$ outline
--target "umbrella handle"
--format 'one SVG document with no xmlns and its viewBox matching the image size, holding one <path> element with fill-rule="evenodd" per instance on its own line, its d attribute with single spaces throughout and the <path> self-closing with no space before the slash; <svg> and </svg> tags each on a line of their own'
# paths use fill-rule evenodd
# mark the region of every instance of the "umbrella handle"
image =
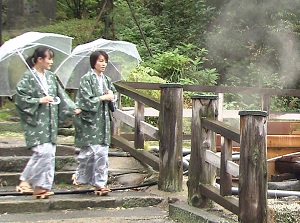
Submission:
<svg viewBox="0 0 300 223">
<path fill-rule="evenodd" d="M 60 98 L 56 96 L 56 97 L 53 98 L 53 102 L 50 103 L 56 105 L 59 104 L 60 104 L 61 100 Z"/>
</svg>

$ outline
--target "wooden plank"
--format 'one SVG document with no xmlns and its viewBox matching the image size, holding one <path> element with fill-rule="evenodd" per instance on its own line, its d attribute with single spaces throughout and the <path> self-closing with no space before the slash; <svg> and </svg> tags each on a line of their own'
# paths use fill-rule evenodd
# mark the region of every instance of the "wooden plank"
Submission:
<svg viewBox="0 0 300 223">
<path fill-rule="evenodd" d="M 300 127 L 300 122 L 298 121 L 268 121 L 267 124 L 267 134 L 270 135 L 287 135 L 294 134 L 292 133 L 298 129 L 299 131 Z"/>
<path fill-rule="evenodd" d="M 293 148 L 300 148 L 300 135 L 268 135 L 267 138 L 267 146 L 269 147 L 286 148 L 292 147 Z"/>
<path fill-rule="evenodd" d="M 126 124 L 132 127 L 134 127 L 135 121 L 135 117 L 132 115 L 126 114 L 128 113 L 121 111 L 123 110 L 117 109 L 116 110 L 116 111 L 112 113 L 113 117 L 120 121 L 121 121 Z"/>
<path fill-rule="evenodd" d="M 153 126 L 150 124 L 143 121 L 141 123 L 141 131 L 145 134 L 152 138 L 153 139 L 159 140 L 159 130 L 158 128 Z"/>
<path fill-rule="evenodd" d="M 141 129 L 141 122 L 144 121 L 144 104 L 143 104 L 139 102 L 135 101 L 135 119 L 134 136 L 134 147 L 137 148 L 144 149 L 144 135 Z"/>
<path fill-rule="evenodd" d="M 127 152 L 128 152 L 135 158 L 142 162 L 147 164 L 151 166 L 154 170 L 159 171 L 159 158 L 152 154 L 144 150 L 139 150 L 135 149 L 133 143 L 128 141 L 122 137 L 120 136 L 112 136 L 112 143 L 116 146 L 122 149 Z"/>
<path fill-rule="evenodd" d="M 218 168 L 220 168 L 221 164 L 221 156 L 218 154 L 217 154 L 210 150 L 206 150 L 205 157 L 205 161 Z"/>
<path fill-rule="evenodd" d="M 141 92 L 131 87 L 130 87 L 122 82 L 116 82 L 114 84 L 118 92 L 121 94 L 127 95 L 129 97 L 135 100 L 136 101 L 144 103 L 144 104 L 154 108 L 157 110 L 160 110 L 160 103 L 158 99 L 154 98 L 151 96 Z"/>
<path fill-rule="evenodd" d="M 233 176 L 235 177 L 239 177 L 239 165 L 236 163 L 232 161 L 227 161 L 227 172 Z"/>
<path fill-rule="evenodd" d="M 262 88 L 242 87 L 221 86 L 213 86 L 193 85 L 184 85 L 183 87 L 184 91 L 201 92 L 206 92 L 223 93 L 227 93 L 248 94 L 258 94 L 262 95 L 265 94 L 281 96 L 300 96 L 300 90 L 292 89 L 282 89 Z"/>
<path fill-rule="evenodd" d="M 231 191 L 232 183 L 232 178 L 231 174 L 228 173 L 227 167 L 227 163 L 228 161 L 232 161 L 232 140 L 222 137 L 221 159 L 220 178 L 220 193 L 223 197 L 224 196 L 232 195 L 232 189 Z"/>
<path fill-rule="evenodd" d="M 291 147 L 287 148 L 280 147 L 278 148 L 272 147 L 268 147 L 267 152 L 268 150 L 267 157 L 268 159 L 272 159 L 271 158 L 280 156 L 293 153 L 298 152 L 300 151 L 299 147 L 294 147 L 296 148 Z"/>
<path fill-rule="evenodd" d="M 228 139 L 230 139 L 234 141 L 239 143 L 240 141 L 240 132 L 238 129 L 234 128 L 233 127 L 222 122 L 216 120 L 203 118 L 202 121 L 202 123 L 203 127 L 208 129 L 219 134 Z"/>
<path fill-rule="evenodd" d="M 282 96 L 300 96 L 300 90 L 296 89 L 282 89 L 264 88 L 242 87 L 220 86 L 214 86 L 194 85 L 183 85 L 183 87 L 184 91 L 199 92 L 205 92 L 224 93 L 228 93 L 249 94 L 258 94 L 265 95 L 263 94 Z M 133 88 L 140 89 L 159 90 L 160 88 L 160 83 L 156 83 L 136 82 L 117 82 L 131 87 Z"/>
<path fill-rule="evenodd" d="M 113 113 L 113 117 L 117 119 L 132 127 L 136 126 L 135 125 L 135 117 L 132 115 L 130 115 L 123 111 L 119 109 L 118 109 Z M 159 132 L 158 128 L 153 126 L 149 124 L 144 121 L 141 121 L 141 124 L 140 129 L 142 132 L 150 137 L 158 140 L 159 138 Z"/>
<path fill-rule="evenodd" d="M 137 89 L 154 90 L 160 90 L 160 87 L 161 83 L 156 83 L 140 82 L 127 82 L 123 81 L 120 83 L 122 83 L 133 88 Z"/>
<path fill-rule="evenodd" d="M 213 152 L 209 150 L 206 150 L 205 157 L 205 161 L 218 168 L 220 168 L 221 164 L 221 157 L 220 155 Z M 226 164 L 227 172 L 233 176 L 238 177 L 239 175 L 239 165 L 233 162 L 234 161 L 227 160 Z"/>
<path fill-rule="evenodd" d="M 206 197 L 221 205 L 223 207 L 235 214 L 238 215 L 239 213 L 239 208 L 238 199 L 234 198 L 236 197 L 228 196 L 224 197 L 220 195 L 220 190 L 211 185 L 205 185 L 201 184 L 199 185 L 201 194 Z"/>
</svg>

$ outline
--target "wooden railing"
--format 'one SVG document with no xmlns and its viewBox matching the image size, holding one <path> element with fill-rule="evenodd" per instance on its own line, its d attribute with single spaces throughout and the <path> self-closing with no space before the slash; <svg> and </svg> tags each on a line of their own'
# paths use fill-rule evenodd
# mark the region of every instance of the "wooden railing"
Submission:
<svg viewBox="0 0 300 223">
<path fill-rule="evenodd" d="M 232 212 L 238 215 L 240 222 L 266 222 L 267 218 L 267 188 L 266 125 L 266 121 L 267 113 L 262 111 L 241 111 L 240 130 L 233 129 L 216 120 L 217 97 L 211 96 L 199 96 L 193 98 L 192 136 L 191 149 L 191 156 L 189 169 L 188 190 L 188 200 L 191 205 L 199 207 L 209 207 L 212 201 L 218 203 Z M 240 166 L 232 161 L 232 141 L 240 143 Z M 239 188 L 238 199 L 232 198 L 232 176 L 239 177 Z M 220 134 L 223 138 L 221 155 L 216 155 L 215 137 L 216 133 Z M 216 188 L 216 168 L 220 168 L 220 188 Z"/>
<path fill-rule="evenodd" d="M 160 190 L 173 192 L 182 190 L 183 166 L 182 162 L 183 128 L 183 91 L 226 93 L 245 93 L 262 94 L 262 111 L 240 111 L 240 131 L 217 120 L 219 114 L 218 96 L 193 96 L 191 139 L 191 157 L 189 169 L 188 191 L 189 203 L 194 206 L 203 207 L 209 206 L 213 200 L 239 216 L 240 222 L 266 222 L 267 212 L 267 187 L 266 136 L 266 123 L 269 112 L 269 100 L 272 95 L 300 96 L 300 90 L 285 90 L 240 88 L 213 86 L 200 86 L 173 84 L 164 84 L 119 82 L 114 84 L 119 92 L 135 100 L 135 107 L 134 114 L 130 115 L 120 109 L 113 113 L 114 119 L 112 143 L 126 151 L 142 162 L 146 163 L 159 172 L 158 186 Z M 145 122 L 145 106 L 151 107 L 159 111 L 159 118 L 158 129 Z M 159 141 L 159 158 L 143 149 L 146 137 Z M 240 144 L 240 167 L 232 161 L 232 145 L 234 141 Z M 121 134 L 116 123 L 121 121 L 134 128 L 134 136 Z M 239 177 L 239 200 L 231 196 L 232 176 Z M 160 101 L 140 92 L 136 89 L 142 89 L 161 90 Z M 215 138 L 217 133 L 222 136 L 221 156 L 215 153 Z M 216 173 L 216 168 L 220 168 L 220 188 L 215 187 Z"/>
</svg>

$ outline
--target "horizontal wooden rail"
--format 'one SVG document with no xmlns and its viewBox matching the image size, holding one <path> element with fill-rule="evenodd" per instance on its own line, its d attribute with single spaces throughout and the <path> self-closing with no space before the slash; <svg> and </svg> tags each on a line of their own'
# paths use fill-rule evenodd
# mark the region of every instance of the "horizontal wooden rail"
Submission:
<svg viewBox="0 0 300 223">
<path fill-rule="evenodd" d="M 113 117 L 117 119 L 118 120 L 120 120 L 126 124 L 132 127 L 136 126 L 135 125 L 135 117 L 126 113 L 119 109 L 118 109 L 113 113 Z M 154 139 L 158 140 L 159 139 L 159 135 L 158 128 L 155 127 L 143 121 L 141 121 L 141 128 L 140 130 L 145 134 L 149 136 Z"/>
<path fill-rule="evenodd" d="M 235 198 L 231 196 L 229 197 L 224 197 L 220 195 L 220 193 L 219 189 L 215 187 L 210 185 L 206 185 L 200 184 L 199 186 L 201 193 L 201 194 L 219 204 L 228 210 L 237 215 L 239 214 L 239 208 L 238 199 Z"/>
<path fill-rule="evenodd" d="M 132 143 L 120 136 L 112 136 L 112 144 L 116 146 L 123 149 L 124 151 L 128 152 L 137 159 L 142 162 L 147 164 L 151 166 L 154 170 L 159 171 L 159 158 L 152 154 L 144 150 L 140 149 L 135 149 L 133 143 Z"/>
<path fill-rule="evenodd" d="M 183 90 L 185 91 L 198 92 L 205 92 L 224 93 L 228 93 L 249 94 L 272 95 L 283 96 L 300 96 L 300 90 L 292 89 L 283 89 L 261 88 L 246 87 L 226 86 L 213 86 L 193 85 L 183 85 Z M 160 90 L 160 83 L 156 83 L 136 82 L 118 82 L 126 85 L 136 89 Z"/>
<path fill-rule="evenodd" d="M 219 154 L 215 153 L 210 150 L 206 150 L 205 159 L 205 161 L 216 167 L 220 169 L 221 167 L 221 156 Z M 227 160 L 226 165 L 227 173 L 231 174 L 232 176 L 237 177 L 239 176 L 239 165 L 233 161 Z"/>
<path fill-rule="evenodd" d="M 221 135 L 225 138 L 232 140 L 239 143 L 240 141 L 240 135 L 239 130 L 228 125 L 222 122 L 215 120 L 203 118 L 202 121 L 202 123 L 203 127 L 208 129 Z"/>
<path fill-rule="evenodd" d="M 146 105 L 156 109 L 156 110 L 160 110 L 160 102 L 159 100 L 152 97 L 137 90 L 121 82 L 114 83 L 114 84 L 118 92 L 122 94 L 126 95 L 131 98 Z"/>
</svg>

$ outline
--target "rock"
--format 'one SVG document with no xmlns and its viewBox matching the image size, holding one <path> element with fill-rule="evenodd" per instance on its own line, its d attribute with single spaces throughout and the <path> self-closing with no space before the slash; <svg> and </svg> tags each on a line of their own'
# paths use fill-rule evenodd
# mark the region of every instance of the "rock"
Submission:
<svg viewBox="0 0 300 223">
<path fill-rule="evenodd" d="M 273 190 L 279 190 L 296 191 L 300 191 L 300 181 L 298 180 L 294 180 L 292 181 L 275 182 L 269 182 L 268 185 L 268 189 Z"/>
<path fill-rule="evenodd" d="M 126 174 L 115 177 L 115 181 L 116 181 L 121 184 L 125 186 L 139 185 L 143 183 L 145 178 L 146 176 L 147 178 L 147 174 L 133 173 L 130 173 Z"/>
</svg>

